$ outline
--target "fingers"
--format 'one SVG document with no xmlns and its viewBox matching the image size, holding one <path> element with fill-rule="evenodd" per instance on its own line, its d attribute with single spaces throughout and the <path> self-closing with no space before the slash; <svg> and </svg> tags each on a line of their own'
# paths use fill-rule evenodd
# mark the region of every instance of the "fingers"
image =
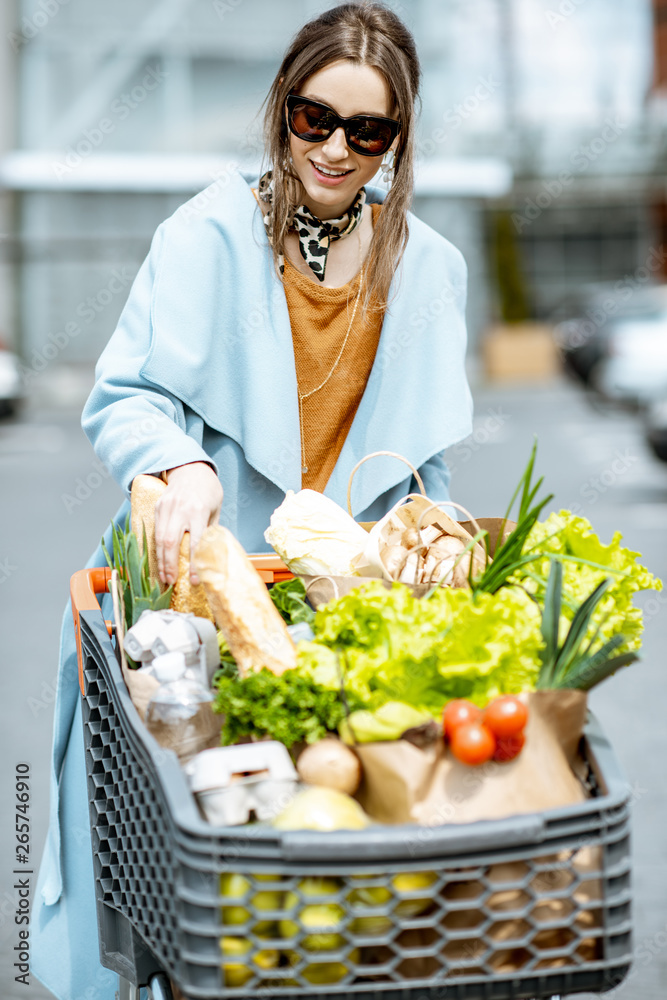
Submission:
<svg viewBox="0 0 667 1000">
<path fill-rule="evenodd" d="M 215 474 L 208 465 L 194 464 L 175 469 L 170 475 L 168 485 L 155 507 L 155 531 L 158 571 L 161 582 L 168 585 L 177 582 L 180 547 L 184 532 L 190 533 L 190 581 L 195 586 L 199 582 L 194 562 L 194 553 L 207 524 L 218 522 L 222 503 L 222 488 Z"/>
<path fill-rule="evenodd" d="M 219 523 L 222 507 L 222 492 L 221 490 L 220 501 L 214 511 L 212 512 L 208 522 L 209 525 L 215 525 Z"/>
<path fill-rule="evenodd" d="M 198 576 L 194 561 L 194 555 L 204 530 L 208 525 L 208 518 L 198 517 L 192 519 L 190 527 L 190 580 L 192 585 L 196 586 L 199 582 Z"/>
<path fill-rule="evenodd" d="M 171 503 L 165 503 L 166 493 L 156 505 L 155 531 L 158 572 L 162 584 L 170 585 L 176 581 L 178 573 L 178 560 L 181 541 L 187 526 L 186 520 Z"/>
</svg>

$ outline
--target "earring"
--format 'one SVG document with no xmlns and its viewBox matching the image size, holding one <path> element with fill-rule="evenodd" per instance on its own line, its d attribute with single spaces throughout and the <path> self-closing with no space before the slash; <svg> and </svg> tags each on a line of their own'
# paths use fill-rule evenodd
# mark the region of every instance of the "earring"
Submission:
<svg viewBox="0 0 667 1000">
<path fill-rule="evenodd" d="M 288 145 L 284 145 L 282 151 L 282 162 L 283 170 L 287 171 L 291 167 L 293 167 L 293 161 L 292 157 L 291 152 Z"/>
<path fill-rule="evenodd" d="M 381 163 L 380 169 L 382 179 L 385 183 L 390 184 L 393 182 L 395 171 L 395 154 L 393 149 L 390 149 L 385 155 Z"/>
</svg>

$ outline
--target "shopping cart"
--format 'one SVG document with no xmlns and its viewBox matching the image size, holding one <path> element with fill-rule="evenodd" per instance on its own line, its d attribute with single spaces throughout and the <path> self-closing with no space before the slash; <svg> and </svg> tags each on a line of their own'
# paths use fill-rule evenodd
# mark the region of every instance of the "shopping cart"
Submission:
<svg viewBox="0 0 667 1000">
<path fill-rule="evenodd" d="M 266 1000 L 314 995 L 323 1000 L 345 997 L 394 1000 L 510 1000 L 611 990 L 623 980 L 631 965 L 631 907 L 628 792 L 611 747 L 594 718 L 586 726 L 583 746 L 591 797 L 578 804 L 541 813 L 466 824 L 375 826 L 357 832 L 280 832 L 259 824 L 229 828 L 213 827 L 202 819 L 175 754 L 160 747 L 144 727 L 123 682 L 112 624 L 104 620 L 97 597 L 107 591 L 109 569 L 87 569 L 73 575 L 71 589 L 77 638 L 101 963 L 121 976 L 120 1000 L 135 1000 L 140 985 L 152 984 L 155 999 L 169 996 L 167 976 L 189 1000 L 222 1000 L 259 993 Z M 277 557 L 251 557 L 267 585 L 290 575 Z"/>
</svg>

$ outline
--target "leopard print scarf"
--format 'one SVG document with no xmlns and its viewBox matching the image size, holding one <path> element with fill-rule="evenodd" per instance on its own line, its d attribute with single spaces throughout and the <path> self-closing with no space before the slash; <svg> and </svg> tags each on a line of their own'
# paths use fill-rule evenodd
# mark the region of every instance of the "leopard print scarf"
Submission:
<svg viewBox="0 0 667 1000">
<path fill-rule="evenodd" d="M 290 228 L 296 231 L 302 256 L 318 280 L 324 282 L 327 257 L 332 242 L 350 235 L 361 220 L 366 197 L 366 190 L 362 186 L 349 210 L 337 219 L 320 220 L 303 204 L 294 211 Z M 273 190 L 272 171 L 267 171 L 259 180 L 258 190 L 259 196 L 263 201 L 272 204 Z M 272 232 L 272 208 L 263 217 L 270 243 Z M 284 256 L 279 256 L 280 273 L 284 273 Z"/>
</svg>

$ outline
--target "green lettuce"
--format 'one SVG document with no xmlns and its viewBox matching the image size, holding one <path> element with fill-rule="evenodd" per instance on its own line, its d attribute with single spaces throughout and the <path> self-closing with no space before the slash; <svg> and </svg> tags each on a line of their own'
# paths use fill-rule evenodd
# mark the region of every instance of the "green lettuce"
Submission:
<svg viewBox="0 0 667 1000">
<path fill-rule="evenodd" d="M 380 581 L 373 581 L 318 609 L 313 624 L 315 642 L 299 644 L 298 670 L 319 684 L 340 689 L 341 677 L 346 691 L 372 712 L 388 702 L 400 702 L 436 716 L 449 699 L 462 696 L 483 705 L 496 695 L 534 689 L 538 675 L 542 642 L 538 607 L 520 587 L 506 587 L 494 594 L 476 593 L 466 589 L 440 588 L 427 599 L 415 599 L 407 586 L 396 582 L 389 590 Z"/>
<path fill-rule="evenodd" d="M 545 555 L 515 572 L 512 581 L 521 584 L 543 605 L 551 558 L 558 557 L 563 564 L 563 616 L 561 632 L 565 631 L 577 608 L 607 576 L 612 582 L 593 614 L 590 629 L 591 635 L 598 627 L 600 644 L 621 633 L 627 639 L 619 649 L 620 653 L 640 649 L 643 618 L 641 609 L 633 606 L 633 597 L 639 591 L 649 589 L 662 590 L 662 582 L 636 561 L 642 554 L 621 546 L 622 535 L 617 531 L 608 545 L 603 544 L 593 530 L 590 521 L 565 509 L 550 515 L 545 522 L 538 522 L 531 531 L 526 546 L 526 552 Z"/>
<path fill-rule="evenodd" d="M 353 712 L 339 724 L 339 733 L 344 742 L 351 744 L 395 740 L 399 739 L 406 731 L 432 721 L 430 713 L 425 713 L 402 702 L 389 701 L 372 712 L 368 710 L 358 710 Z"/>
<path fill-rule="evenodd" d="M 271 599 L 285 622 L 289 625 L 303 622 L 310 623 L 314 616 L 315 612 L 307 602 L 305 585 L 297 576 L 287 580 L 274 584 L 269 591 Z"/>
</svg>

